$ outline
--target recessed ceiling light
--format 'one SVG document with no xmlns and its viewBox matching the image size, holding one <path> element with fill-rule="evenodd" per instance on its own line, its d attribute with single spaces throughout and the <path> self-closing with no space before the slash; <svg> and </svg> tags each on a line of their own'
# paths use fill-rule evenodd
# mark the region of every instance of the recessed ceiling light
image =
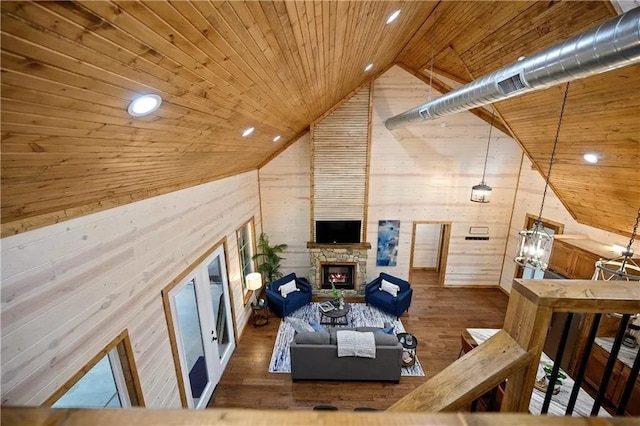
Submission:
<svg viewBox="0 0 640 426">
<path fill-rule="evenodd" d="M 399 9 L 395 11 L 387 18 L 386 24 L 389 24 L 395 20 L 400 14 L 401 10 Z"/>
<path fill-rule="evenodd" d="M 369 63 L 371 64 L 366 65 L 364 69 L 365 73 L 366 72 L 370 71 L 373 67 L 373 63 Z"/>
<path fill-rule="evenodd" d="M 521 61 L 527 58 L 525 56 L 521 56 L 519 57 L 518 57 L 517 61 Z"/>
<path fill-rule="evenodd" d="M 128 109 L 128 113 L 132 116 L 138 117 L 139 116 L 143 116 L 149 114 L 159 108 L 160 104 L 162 103 L 162 99 L 158 95 L 152 94 L 146 94 L 148 95 L 143 95 L 135 99 L 129 104 Z"/>
<path fill-rule="evenodd" d="M 250 127 L 243 131 L 242 135 L 243 137 L 247 137 L 252 134 L 255 129 L 254 127 Z"/>
<path fill-rule="evenodd" d="M 597 154 L 592 153 L 588 153 L 583 155 L 583 157 L 585 161 L 591 164 L 595 164 L 597 163 L 599 159 Z"/>
<path fill-rule="evenodd" d="M 281 138 L 281 136 L 280 135 L 276 135 L 275 137 L 274 135 L 273 142 L 278 142 Z"/>
</svg>

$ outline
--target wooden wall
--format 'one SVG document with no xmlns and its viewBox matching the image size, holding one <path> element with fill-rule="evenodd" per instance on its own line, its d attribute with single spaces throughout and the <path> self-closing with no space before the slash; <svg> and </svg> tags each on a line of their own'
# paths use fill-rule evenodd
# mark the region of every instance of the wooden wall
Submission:
<svg viewBox="0 0 640 426">
<path fill-rule="evenodd" d="M 300 139 L 259 170 L 260 193 L 262 209 L 262 221 L 264 230 L 268 233 L 273 243 L 286 243 L 289 247 L 284 254 L 285 259 L 282 263 L 282 270 L 284 274 L 293 272 L 302 277 L 308 277 L 310 269 L 309 253 L 306 244 L 311 238 L 309 225 L 310 209 L 310 152 L 309 135 L 305 134 Z"/>
<path fill-rule="evenodd" d="M 440 237 L 442 226 L 438 224 L 419 224 L 416 228 L 415 236 L 413 266 L 415 268 L 434 268 L 437 266 Z"/>
<path fill-rule="evenodd" d="M 375 248 L 379 220 L 392 219 L 401 220 L 398 253 L 398 265 L 394 267 L 376 267 L 375 251 L 370 257 L 366 272 L 373 277 L 380 272 L 387 272 L 400 277 L 408 277 L 413 221 L 451 221 L 452 225 L 445 285 L 498 285 L 522 153 L 513 139 L 494 129 L 488 163 L 486 182 L 494 188 L 491 204 L 480 204 L 469 202 L 471 187 L 480 181 L 490 126 L 471 113 L 466 112 L 392 131 L 384 127 L 384 119 L 424 102 L 428 98 L 429 86 L 397 67 L 393 67 L 376 81 L 374 86 L 373 135 L 371 151 L 368 216 L 368 239 Z M 470 226 L 488 226 L 490 241 L 464 241 Z"/>
<path fill-rule="evenodd" d="M 519 239 L 518 232 L 523 229 L 525 222 L 525 217 L 527 213 L 537 217 L 539 213 L 545 181 L 538 171 L 533 169 L 529 160 L 525 158 L 523 162 L 509 233 L 509 239 L 506 250 L 502 275 L 500 281 L 500 286 L 506 290 L 510 291 L 516 265 L 513 260 Z M 629 238 L 576 222 L 559 200 L 550 187 L 546 196 L 543 212 L 543 218 L 564 224 L 565 228 L 563 233 L 569 235 L 574 234 L 587 235 L 590 239 L 607 244 L 616 244 L 623 247 L 627 246 Z M 602 203 L 607 203 L 606 198 L 601 196 L 607 194 L 593 194 L 592 196 L 600 198 Z M 636 254 L 640 252 L 640 242 L 636 239 L 634 246 Z M 634 223 L 628 223 L 628 229 L 630 234 Z M 590 166 L 584 164 L 585 168 Z"/>
<path fill-rule="evenodd" d="M 491 204 L 480 205 L 469 201 L 471 187 L 481 179 L 489 125 L 470 113 L 461 113 L 447 118 L 390 132 L 384 127 L 383 120 L 426 99 L 429 87 L 398 67 L 393 67 L 377 80 L 373 92 L 373 114 L 368 209 L 368 232 L 366 240 L 372 244 L 367 267 L 367 280 L 373 279 L 382 271 L 408 278 L 413 221 L 452 221 L 452 233 L 445 285 L 498 285 L 522 153 L 514 141 L 494 129 L 487 172 L 487 182 L 495 188 Z M 309 267 L 303 244 L 308 234 L 308 190 L 305 181 L 305 164 L 309 164 L 308 139 L 302 138 L 260 170 L 260 177 L 264 230 L 277 237 L 274 241 L 295 244 L 295 249 L 288 251 L 282 269 L 306 275 Z M 398 267 L 375 267 L 378 221 L 385 219 L 401 219 Z M 470 226 L 489 226 L 490 241 L 464 241 Z M 296 229 L 303 233 L 297 242 L 290 236 Z"/>
<path fill-rule="evenodd" d="M 312 241 L 315 241 L 315 220 L 359 220 L 364 223 L 366 216 L 366 203 L 367 167 L 369 148 L 370 84 L 367 84 L 353 96 L 329 115 L 311 126 L 312 188 L 312 212 L 311 223 L 313 235 Z"/>
<path fill-rule="evenodd" d="M 2 285 L 1 289 L 2 317 L 2 404 L 19 405 L 39 405 L 126 327 L 129 332 L 146 405 L 152 407 L 180 407 L 180 401 L 160 291 L 210 247 L 226 238 L 228 245 L 228 266 L 237 326 L 242 330 L 251 312 L 243 307 L 235 230 L 252 216 L 256 217 L 256 228 L 261 229 L 257 172 L 254 171 L 100 212 L 2 239 Z"/>
</svg>

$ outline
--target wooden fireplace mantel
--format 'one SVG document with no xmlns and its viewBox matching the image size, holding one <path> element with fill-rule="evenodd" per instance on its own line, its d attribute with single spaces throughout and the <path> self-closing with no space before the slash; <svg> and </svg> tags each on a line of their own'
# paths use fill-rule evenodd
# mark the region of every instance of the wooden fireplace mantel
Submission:
<svg viewBox="0 0 640 426">
<path fill-rule="evenodd" d="M 366 250 L 371 249 L 371 244 L 367 242 L 354 244 L 350 243 L 342 244 L 336 244 L 318 243 L 309 241 L 311 242 L 307 242 L 307 248 L 312 249 L 349 249 Z"/>
</svg>

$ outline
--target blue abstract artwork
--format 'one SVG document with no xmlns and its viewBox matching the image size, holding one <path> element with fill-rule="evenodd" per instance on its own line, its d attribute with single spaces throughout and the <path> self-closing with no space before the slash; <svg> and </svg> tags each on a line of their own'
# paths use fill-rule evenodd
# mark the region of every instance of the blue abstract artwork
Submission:
<svg viewBox="0 0 640 426">
<path fill-rule="evenodd" d="M 377 256 L 376 266 L 397 266 L 397 249 L 399 238 L 399 232 L 400 220 L 380 220 L 379 223 L 378 237 Z"/>
</svg>

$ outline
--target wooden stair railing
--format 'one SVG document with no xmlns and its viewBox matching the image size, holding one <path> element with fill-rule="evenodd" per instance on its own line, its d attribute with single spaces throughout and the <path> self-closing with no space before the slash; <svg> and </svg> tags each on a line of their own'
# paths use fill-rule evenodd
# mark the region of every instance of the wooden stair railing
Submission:
<svg viewBox="0 0 640 426">
<path fill-rule="evenodd" d="M 524 280 L 516 279 L 513 285 L 502 331 L 455 362 L 390 407 L 390 411 L 456 411 L 508 378 L 508 383 L 501 406 L 503 412 L 527 412 L 532 393 L 539 362 L 553 312 L 618 313 L 640 313 L 640 289 L 637 283 L 582 280 Z"/>
<path fill-rule="evenodd" d="M 202 410 L 184 409 L 180 410 L 154 409 L 55 409 L 47 407 L 2 407 L 1 424 L 5 426 L 112 426 L 116 425 L 159 426 L 242 425 L 283 426 L 318 425 L 391 426 L 396 425 L 483 426 L 628 426 L 639 423 L 626 418 L 602 418 L 542 416 L 533 416 L 525 414 L 497 413 L 439 413 L 417 412 L 369 412 L 335 411 L 242 409 L 208 409 Z"/>
<path fill-rule="evenodd" d="M 142 409 L 102 410 L 80 409 L 55 409 L 43 407 L 1 407 L 1 425 L 107 425 L 132 424 L 147 425 L 240 424 L 284 425 L 313 424 L 390 425 L 400 424 L 479 425 L 511 425 L 516 424 L 537 426 L 554 425 L 609 425 L 638 424 L 637 419 L 623 418 L 589 418 L 520 415 L 527 412 L 542 348 L 553 312 L 617 313 L 632 314 L 640 312 L 640 289 L 637 283 L 576 280 L 514 280 L 503 330 L 432 378 L 396 403 L 386 412 L 342 412 L 214 409 L 202 410 L 162 410 Z M 433 413 L 433 411 L 450 411 L 458 409 L 504 380 L 509 379 L 500 410 L 515 413 Z"/>
<path fill-rule="evenodd" d="M 520 345 L 503 330 L 472 351 L 460 358 L 444 370 L 433 377 L 428 382 L 394 404 L 387 410 L 392 411 L 426 411 L 430 412 L 449 411 L 456 411 L 462 409 L 474 400 L 495 387 L 516 371 L 521 369 L 530 362 L 532 355 L 523 350 Z"/>
</svg>

